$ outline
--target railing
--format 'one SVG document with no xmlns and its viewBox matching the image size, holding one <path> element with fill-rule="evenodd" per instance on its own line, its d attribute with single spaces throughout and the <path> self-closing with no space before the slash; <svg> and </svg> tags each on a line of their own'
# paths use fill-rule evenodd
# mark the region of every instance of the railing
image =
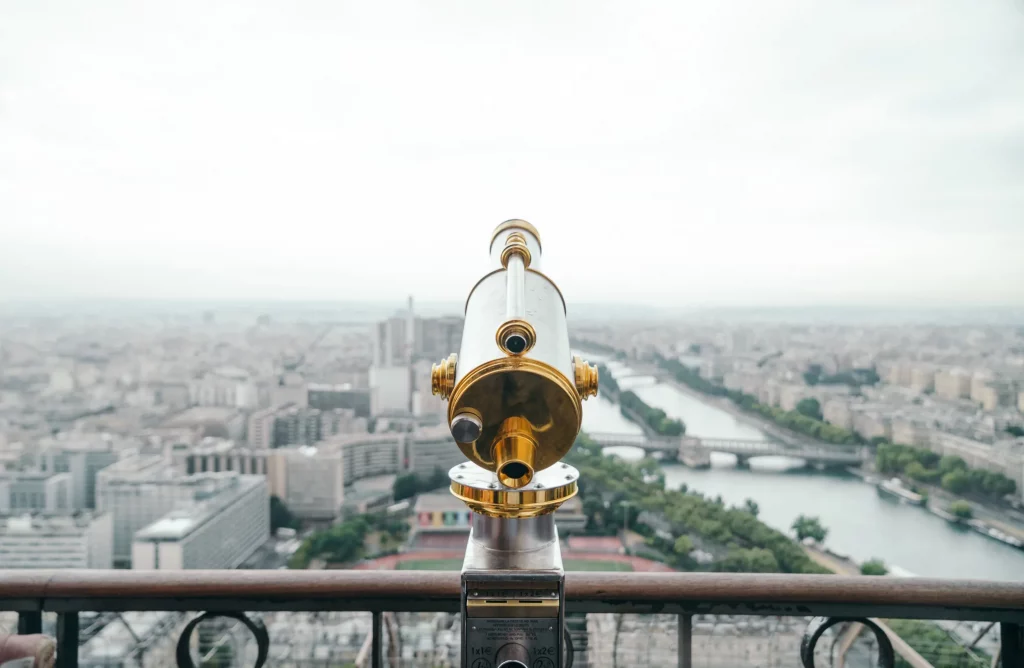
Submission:
<svg viewBox="0 0 1024 668">
<path fill-rule="evenodd" d="M 1024 583 L 908 578 L 777 575 L 773 574 L 611 573 L 569 572 L 566 576 L 567 613 L 673 614 L 678 616 L 678 666 L 692 667 L 692 615 L 705 614 L 815 617 L 804 636 L 800 660 L 812 667 L 815 647 L 825 628 L 841 620 L 864 623 L 876 633 L 881 664 L 891 666 L 892 652 L 889 638 L 871 620 L 878 617 L 1000 622 L 1002 667 L 1024 667 Z M 229 616 L 243 621 L 256 636 L 263 662 L 270 644 L 262 625 L 243 614 L 258 611 L 364 611 L 372 613 L 372 667 L 382 667 L 382 612 L 459 612 L 460 579 L 457 572 L 378 571 L 83 571 L 0 571 L 0 610 L 19 612 L 19 633 L 40 632 L 43 612 L 57 613 L 58 667 L 78 666 L 79 613 L 85 611 L 206 611 L 208 616 Z M 188 640 L 195 624 L 188 625 L 178 645 L 178 665 L 190 665 Z"/>
</svg>

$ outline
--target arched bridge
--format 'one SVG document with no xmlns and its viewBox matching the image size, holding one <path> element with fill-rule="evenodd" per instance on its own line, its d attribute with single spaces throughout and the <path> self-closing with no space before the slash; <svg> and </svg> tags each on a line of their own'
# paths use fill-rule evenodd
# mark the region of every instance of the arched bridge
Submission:
<svg viewBox="0 0 1024 668">
<path fill-rule="evenodd" d="M 841 446 L 817 446 L 811 445 L 791 446 L 777 442 L 734 439 L 705 438 L 692 436 L 651 438 L 643 435 L 596 433 L 588 432 L 588 436 L 602 446 L 624 446 L 637 447 L 652 453 L 659 452 L 669 454 L 687 463 L 697 465 L 708 465 L 710 452 L 720 452 L 736 455 L 741 466 L 751 457 L 770 456 L 783 456 L 803 459 L 810 465 L 837 466 L 853 466 L 862 464 L 871 455 L 866 448 L 848 448 Z"/>
</svg>

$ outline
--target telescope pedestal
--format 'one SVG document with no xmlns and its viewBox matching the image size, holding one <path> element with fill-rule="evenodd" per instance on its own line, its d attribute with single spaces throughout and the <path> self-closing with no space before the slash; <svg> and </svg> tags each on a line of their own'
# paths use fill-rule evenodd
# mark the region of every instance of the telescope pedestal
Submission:
<svg viewBox="0 0 1024 668">
<path fill-rule="evenodd" d="M 470 537 L 462 571 L 462 668 L 563 668 L 564 589 L 564 573 L 553 513 L 522 519 L 500 518 L 474 513 Z"/>
</svg>

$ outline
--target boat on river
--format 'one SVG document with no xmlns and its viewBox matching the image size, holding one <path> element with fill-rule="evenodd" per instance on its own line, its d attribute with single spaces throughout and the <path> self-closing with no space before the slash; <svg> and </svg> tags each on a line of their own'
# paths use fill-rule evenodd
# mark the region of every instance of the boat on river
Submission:
<svg viewBox="0 0 1024 668">
<path fill-rule="evenodd" d="M 978 533 L 982 535 L 1010 546 L 1019 549 L 1024 549 L 1024 541 L 1021 540 L 989 525 L 980 519 L 973 519 L 968 521 L 968 525 Z"/>
<path fill-rule="evenodd" d="M 924 505 L 925 497 L 905 487 L 901 481 L 897 478 L 879 482 L 876 487 L 881 494 L 897 499 L 902 503 L 919 506 Z"/>
</svg>

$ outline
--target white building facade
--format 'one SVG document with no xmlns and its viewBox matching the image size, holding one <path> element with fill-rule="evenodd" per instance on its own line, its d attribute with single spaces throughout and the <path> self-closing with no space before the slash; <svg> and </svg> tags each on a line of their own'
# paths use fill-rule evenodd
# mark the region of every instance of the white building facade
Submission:
<svg viewBox="0 0 1024 668">
<path fill-rule="evenodd" d="M 0 517 L 0 569 L 33 568 L 51 569 L 84 568 L 108 569 L 113 567 L 113 517 L 108 513 L 81 513 L 74 515 L 47 515 L 43 514 Z"/>
<path fill-rule="evenodd" d="M 172 511 L 134 534 L 132 545 L 132 568 L 164 570 L 203 569 L 230 569 L 238 567 L 270 537 L 268 496 L 265 479 L 261 476 L 229 474 L 225 477 L 205 479 L 195 496 L 198 500 L 193 506 Z"/>
</svg>

